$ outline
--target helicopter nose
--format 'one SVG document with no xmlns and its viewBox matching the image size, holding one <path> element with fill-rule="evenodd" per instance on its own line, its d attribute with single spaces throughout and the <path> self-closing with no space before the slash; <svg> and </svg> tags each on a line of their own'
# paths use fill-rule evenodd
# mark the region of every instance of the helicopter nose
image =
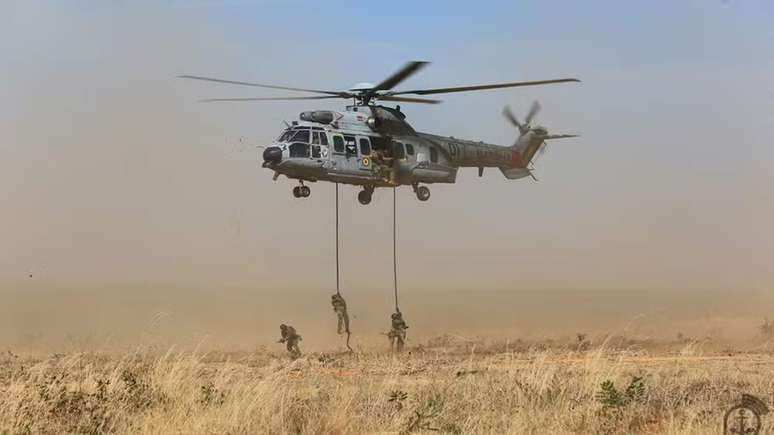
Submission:
<svg viewBox="0 0 774 435">
<path fill-rule="evenodd" d="M 263 158 L 265 163 L 278 163 L 282 158 L 282 150 L 278 147 L 272 146 L 274 147 L 269 147 L 264 150 L 263 154 Z"/>
</svg>

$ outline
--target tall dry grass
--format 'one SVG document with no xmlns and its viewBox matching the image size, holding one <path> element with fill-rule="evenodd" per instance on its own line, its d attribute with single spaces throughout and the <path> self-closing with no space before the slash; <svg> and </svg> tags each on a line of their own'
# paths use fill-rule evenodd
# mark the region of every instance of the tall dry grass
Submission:
<svg viewBox="0 0 774 435">
<path fill-rule="evenodd" d="M 0 431 L 11 433 L 274 433 L 351 434 L 374 433 L 681 433 L 703 434 L 720 432 L 724 411 L 737 401 L 742 392 L 754 394 L 770 403 L 774 385 L 774 360 L 764 354 L 703 355 L 697 344 L 656 355 L 612 348 L 609 344 L 591 348 L 515 348 L 511 346 L 457 345 L 442 341 L 396 356 L 371 350 L 356 354 L 309 354 L 296 361 L 268 351 L 201 354 L 171 351 L 164 354 L 138 352 L 122 355 L 79 354 L 57 355 L 41 359 L 26 358 L 7 353 L 0 362 Z M 637 377 L 641 386 L 628 396 L 627 388 Z"/>
</svg>

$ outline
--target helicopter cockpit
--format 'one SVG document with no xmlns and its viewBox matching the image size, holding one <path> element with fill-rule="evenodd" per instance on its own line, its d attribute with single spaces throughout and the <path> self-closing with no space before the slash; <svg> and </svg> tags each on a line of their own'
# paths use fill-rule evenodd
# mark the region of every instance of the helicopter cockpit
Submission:
<svg viewBox="0 0 774 435">
<path fill-rule="evenodd" d="M 282 133 L 264 152 L 264 161 L 267 163 L 278 163 L 283 157 L 296 158 L 321 158 L 324 152 L 322 151 L 321 146 L 328 147 L 328 137 L 324 130 L 320 127 L 295 125 L 286 129 Z"/>
</svg>

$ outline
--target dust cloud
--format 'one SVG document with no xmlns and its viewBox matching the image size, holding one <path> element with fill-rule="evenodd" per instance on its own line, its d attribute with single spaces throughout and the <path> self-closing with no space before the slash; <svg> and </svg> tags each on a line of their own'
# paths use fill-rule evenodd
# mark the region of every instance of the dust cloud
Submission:
<svg viewBox="0 0 774 435">
<path fill-rule="evenodd" d="M 26 352 L 113 351 L 151 347 L 163 351 L 169 348 L 213 350 L 282 349 L 275 342 L 279 337 L 279 323 L 294 325 L 304 338 L 303 350 L 344 349 L 344 339 L 335 334 L 335 316 L 330 307 L 328 293 L 295 291 L 276 292 L 240 289 L 144 288 L 133 287 L 103 291 L 39 291 L 9 292 L 0 309 L 0 346 Z M 402 294 L 401 308 L 409 325 L 409 345 L 421 344 L 434 337 L 447 334 L 463 339 L 496 341 L 524 339 L 529 340 L 563 339 L 582 332 L 596 338 L 607 334 L 659 341 L 673 341 L 679 336 L 730 343 L 746 342 L 759 337 L 758 324 L 770 313 L 774 300 L 770 294 L 738 293 L 731 297 L 726 293 L 684 292 L 517 291 L 489 292 L 451 291 L 429 292 L 410 288 Z M 389 316 L 393 309 L 392 295 L 353 291 L 346 295 L 352 320 L 353 344 L 361 348 L 386 347 L 387 339 L 379 334 L 389 329 Z"/>
</svg>

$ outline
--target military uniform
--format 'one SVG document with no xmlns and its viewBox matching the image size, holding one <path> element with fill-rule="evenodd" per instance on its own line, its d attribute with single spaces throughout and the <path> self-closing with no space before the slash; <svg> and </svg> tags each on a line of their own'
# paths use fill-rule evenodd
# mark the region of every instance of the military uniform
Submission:
<svg viewBox="0 0 774 435">
<path fill-rule="evenodd" d="M 344 299 L 339 293 L 332 295 L 331 302 L 334 312 L 337 314 L 338 320 L 337 330 L 338 334 L 342 334 L 345 332 L 349 333 L 349 319 L 347 311 L 346 301 Z"/>
<path fill-rule="evenodd" d="M 298 343 L 302 338 L 301 337 L 292 326 L 284 324 L 280 325 L 281 335 L 281 339 L 277 342 L 282 343 L 286 343 L 286 347 L 292 358 L 297 358 L 301 356 L 301 352 L 299 348 Z"/>
<path fill-rule="evenodd" d="M 406 330 L 408 327 L 404 320 L 400 311 L 397 311 L 391 315 L 391 331 L 387 334 L 390 341 L 390 348 L 399 352 L 404 348 L 406 337 Z"/>
</svg>

